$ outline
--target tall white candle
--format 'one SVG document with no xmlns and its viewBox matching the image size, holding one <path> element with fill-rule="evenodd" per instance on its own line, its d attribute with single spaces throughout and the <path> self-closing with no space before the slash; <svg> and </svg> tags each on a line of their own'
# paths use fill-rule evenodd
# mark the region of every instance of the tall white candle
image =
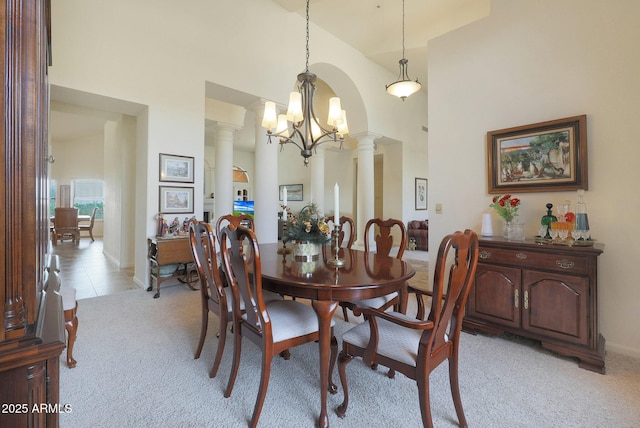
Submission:
<svg viewBox="0 0 640 428">
<path fill-rule="evenodd" d="M 339 224 L 339 217 L 340 219 L 339 210 L 339 199 L 340 201 L 339 194 L 339 187 L 337 183 L 337 181 L 334 187 L 334 224 Z"/>
<path fill-rule="evenodd" d="M 286 208 L 287 204 L 287 189 L 285 186 L 283 189 L 283 204 Z"/>
</svg>

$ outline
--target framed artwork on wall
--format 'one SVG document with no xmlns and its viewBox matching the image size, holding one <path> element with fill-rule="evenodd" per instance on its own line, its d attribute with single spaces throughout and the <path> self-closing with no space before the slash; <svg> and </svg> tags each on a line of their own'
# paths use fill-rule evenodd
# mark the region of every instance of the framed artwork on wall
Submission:
<svg viewBox="0 0 640 428">
<path fill-rule="evenodd" d="M 279 185 L 279 200 L 282 201 L 283 199 L 283 191 L 285 187 L 287 190 L 287 201 L 303 201 L 303 184 L 293 184 L 291 185 Z"/>
<path fill-rule="evenodd" d="M 159 181 L 164 182 L 171 182 L 194 183 L 194 157 L 193 157 L 160 153 L 159 158 L 160 166 L 159 171 Z"/>
<path fill-rule="evenodd" d="M 159 186 L 159 213 L 194 213 L 194 187 L 181 187 Z"/>
<path fill-rule="evenodd" d="M 428 193 L 427 188 L 428 180 L 424 178 L 415 178 L 415 210 L 427 210 L 427 197 Z"/>
<path fill-rule="evenodd" d="M 581 189 L 588 190 L 587 150 L 586 115 L 487 132 L 488 170 L 488 193 L 562 191 Z"/>
</svg>

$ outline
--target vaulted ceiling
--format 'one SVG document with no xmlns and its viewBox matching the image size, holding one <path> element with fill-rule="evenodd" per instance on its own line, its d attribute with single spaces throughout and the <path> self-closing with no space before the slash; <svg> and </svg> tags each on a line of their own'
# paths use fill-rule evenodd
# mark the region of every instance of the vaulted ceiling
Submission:
<svg viewBox="0 0 640 428">
<path fill-rule="evenodd" d="M 386 68 L 396 76 L 399 70 L 398 62 L 402 57 L 402 0 L 310 0 L 310 21 L 362 52 L 366 57 Z M 423 91 L 427 86 L 427 74 L 428 40 L 482 18 L 489 14 L 490 0 L 405 0 L 405 56 L 409 61 L 409 76 L 413 79 L 418 78 L 423 85 Z M 73 140 L 88 135 L 102 132 L 104 118 L 98 115 L 71 108 L 57 109 L 52 103 L 51 120 L 51 137 L 53 141 Z M 306 16 L 306 0 L 261 0 L 274 2 L 289 12 Z M 74 100 L 66 98 L 61 102 L 73 104 Z M 56 94 L 52 91 L 52 100 L 56 102 Z"/>
</svg>

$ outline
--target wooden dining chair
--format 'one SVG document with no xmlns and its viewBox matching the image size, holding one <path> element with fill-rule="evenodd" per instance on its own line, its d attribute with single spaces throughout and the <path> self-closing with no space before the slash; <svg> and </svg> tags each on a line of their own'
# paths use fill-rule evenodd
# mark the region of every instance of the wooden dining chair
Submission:
<svg viewBox="0 0 640 428">
<path fill-rule="evenodd" d="M 98 209 L 97 207 L 94 207 L 91 215 L 89 224 L 81 223 L 78 226 L 79 231 L 79 235 L 78 239 L 82 238 L 82 232 L 84 231 L 89 233 L 89 236 L 92 242 L 96 241 L 95 240 L 93 234 L 93 229 L 95 221 L 96 214 Z"/>
<path fill-rule="evenodd" d="M 242 225 L 251 229 L 254 229 L 254 219 L 250 216 L 246 214 L 240 214 L 236 215 L 229 214 L 219 217 L 216 223 L 216 234 L 220 240 L 220 234 L 223 227 L 230 224 L 236 227 Z"/>
<path fill-rule="evenodd" d="M 78 215 L 78 208 L 63 208 L 59 207 L 55 209 L 55 213 L 54 222 L 51 239 L 54 246 L 56 246 L 58 240 L 63 241 L 68 238 L 72 239 L 73 243 L 77 245 L 79 242 Z"/>
<path fill-rule="evenodd" d="M 218 262 L 216 240 L 211 227 L 208 223 L 200 222 L 193 220 L 190 225 L 189 230 L 190 246 L 200 281 L 202 317 L 200 339 L 193 359 L 200 358 L 208 327 L 208 315 L 210 311 L 219 317 L 218 346 L 215 359 L 209 375 L 212 379 L 216 376 L 224 350 L 228 324 L 234 319 L 232 315 L 231 290 L 224 287 Z"/>
<path fill-rule="evenodd" d="M 373 240 L 375 243 L 375 254 L 380 255 L 389 256 L 394 246 L 394 242 L 393 233 L 398 234 L 400 239 L 398 251 L 396 255 L 397 259 L 401 260 L 403 256 L 406 245 L 407 239 L 406 229 L 402 221 L 392 218 L 385 220 L 379 218 L 369 219 L 366 225 L 364 238 L 365 246 L 365 252 L 370 252 L 374 251 L 371 239 L 372 233 L 375 232 L 375 236 Z M 341 302 L 340 305 L 342 307 L 344 320 L 348 322 L 348 316 L 347 309 L 353 309 L 356 304 L 359 306 L 372 307 L 385 310 L 395 305 L 397 310 L 399 303 L 399 294 L 395 292 L 388 295 L 356 302 Z M 374 227 L 377 231 L 373 231 Z"/>
<path fill-rule="evenodd" d="M 341 227 L 340 232 L 338 238 L 338 243 L 340 248 L 346 248 L 351 249 L 356 237 L 355 223 L 350 217 L 342 216 L 339 219 L 339 223 Z M 332 220 L 328 224 L 333 232 L 333 226 L 334 222 Z M 345 236 L 347 238 L 345 241 Z"/>
<path fill-rule="evenodd" d="M 256 428 L 267 391 L 273 357 L 284 351 L 299 345 L 319 340 L 319 327 L 317 315 L 312 307 L 293 300 L 281 300 L 265 302 L 263 295 L 260 251 L 255 233 L 250 229 L 240 226 L 236 227 L 230 224 L 221 229 L 221 250 L 228 281 L 233 291 L 234 317 L 234 360 L 225 396 L 230 398 L 239 367 L 242 339 L 246 337 L 260 348 L 262 355 L 262 362 L 259 388 L 250 424 Z M 335 385 L 331 382 L 332 372 L 337 356 L 337 342 L 333 332 L 334 323 L 332 319 L 331 354 L 329 376 L 329 386 L 335 390 Z M 241 310 L 240 302 L 244 302 L 245 310 Z"/>
<path fill-rule="evenodd" d="M 346 365 L 355 357 L 362 357 L 367 365 L 378 364 L 389 367 L 388 377 L 394 378 L 396 370 L 417 382 L 420 409 L 424 427 L 433 427 L 430 405 L 430 394 L 429 381 L 430 373 L 444 361 L 448 359 L 450 388 L 460 427 L 467 427 L 461 400 L 458 375 L 458 359 L 460 334 L 466 303 L 475 273 L 478 257 L 478 237 L 472 230 L 447 235 L 441 242 L 436 263 L 431 301 L 431 310 L 425 320 L 425 294 L 421 290 L 410 287 L 410 291 L 416 295 L 418 306 L 416 318 L 395 312 L 386 312 L 373 308 L 355 308 L 355 313 L 365 314 L 368 321 L 360 324 L 344 333 L 342 337 L 343 345 L 339 358 L 339 372 L 344 394 L 343 403 L 336 409 L 339 417 L 345 417 L 349 400 L 346 372 Z"/>
</svg>

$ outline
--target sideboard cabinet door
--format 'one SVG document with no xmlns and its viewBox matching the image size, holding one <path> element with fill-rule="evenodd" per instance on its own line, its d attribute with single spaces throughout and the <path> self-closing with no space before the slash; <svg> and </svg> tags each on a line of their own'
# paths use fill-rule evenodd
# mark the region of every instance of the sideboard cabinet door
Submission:
<svg viewBox="0 0 640 428">
<path fill-rule="evenodd" d="M 468 315 L 476 319 L 484 320 L 504 326 L 519 328 L 521 324 L 521 314 L 519 305 L 521 284 L 521 269 L 493 266 L 479 263 L 476 270 L 474 285 L 471 289 L 467 305 Z"/>
</svg>

